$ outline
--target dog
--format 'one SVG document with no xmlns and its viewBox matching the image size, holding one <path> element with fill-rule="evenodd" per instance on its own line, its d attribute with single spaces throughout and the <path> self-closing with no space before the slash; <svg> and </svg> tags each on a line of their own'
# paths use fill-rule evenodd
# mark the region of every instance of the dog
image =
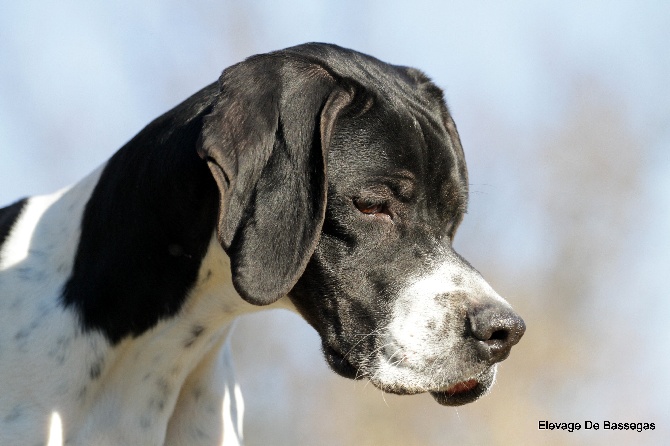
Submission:
<svg viewBox="0 0 670 446">
<path fill-rule="evenodd" d="M 312 43 L 250 58 L 225 70 L 220 78 L 149 124 L 101 167 L 79 183 L 54 194 L 23 199 L 0 210 L 0 443 L 16 445 L 61 441 L 69 445 L 202 445 L 242 443 L 242 398 L 234 377 L 227 340 L 234 318 L 264 308 L 287 308 L 300 314 L 320 335 L 324 357 L 335 372 L 347 378 L 366 379 L 384 391 L 399 394 L 429 393 L 443 406 L 467 404 L 484 394 L 494 382 L 497 363 L 505 359 L 526 330 L 523 321 L 466 260 L 456 253 L 451 244 L 468 205 L 468 178 L 461 142 L 441 90 L 418 69 L 387 64 L 367 55 L 333 45 Z"/>
</svg>

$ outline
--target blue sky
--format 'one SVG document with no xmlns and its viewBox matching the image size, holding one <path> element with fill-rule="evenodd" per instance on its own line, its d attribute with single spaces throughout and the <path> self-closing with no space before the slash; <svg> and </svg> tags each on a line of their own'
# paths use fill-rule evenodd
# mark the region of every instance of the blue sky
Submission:
<svg viewBox="0 0 670 446">
<path fill-rule="evenodd" d="M 316 2 L 205 2 L 187 6 L 174 2 L 116 2 L 112 4 L 70 1 L 60 2 L 7 2 L 0 7 L 0 114 L 1 159 L 3 175 L 17 175 L 37 160 L 35 151 L 55 146 L 44 142 L 44 138 L 62 137 L 69 163 L 58 173 L 29 181 L 29 191 L 47 191 L 60 184 L 74 181 L 132 135 L 143 123 L 213 79 L 222 68 L 246 56 L 312 40 L 335 42 L 373 54 L 384 60 L 422 67 L 444 88 L 454 111 L 475 97 L 485 101 L 493 111 L 504 113 L 511 125 L 530 127 L 550 124 L 566 105 L 560 73 L 575 70 L 596 78 L 625 99 L 633 125 L 652 140 L 642 142 L 661 147 L 668 139 L 670 53 L 666 49 L 668 6 L 665 2 L 485 2 L 474 5 L 469 2 Z M 57 130 L 80 122 L 80 116 L 89 116 L 78 133 Z M 0 192 L 2 201 L 12 200 L 13 194 Z M 91 162 L 82 161 L 81 153 L 87 152 Z M 664 161 L 652 153 L 654 164 Z M 22 181 L 11 176 L 13 185 Z M 201 26 L 203 14 L 208 22 Z"/>
</svg>

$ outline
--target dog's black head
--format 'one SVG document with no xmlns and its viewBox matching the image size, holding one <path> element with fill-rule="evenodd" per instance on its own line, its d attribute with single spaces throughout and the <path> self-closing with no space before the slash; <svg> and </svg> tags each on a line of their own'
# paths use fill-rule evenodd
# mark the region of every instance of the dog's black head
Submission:
<svg viewBox="0 0 670 446">
<path fill-rule="evenodd" d="M 219 80 L 219 96 L 204 126 L 198 153 L 206 159 L 220 189 L 219 240 L 230 257 L 235 287 L 243 298 L 256 305 L 268 304 L 287 294 L 304 317 L 321 335 L 325 355 L 332 368 L 343 376 L 369 379 L 383 390 L 403 394 L 430 391 L 440 404 L 455 405 L 470 402 L 486 391 L 493 382 L 496 363 L 504 359 L 525 330 L 523 322 L 467 262 L 451 249 L 453 237 L 466 209 L 468 193 L 466 168 L 458 133 L 438 87 L 418 70 L 386 64 L 366 55 L 330 45 L 310 44 L 255 57 L 226 70 Z"/>
</svg>

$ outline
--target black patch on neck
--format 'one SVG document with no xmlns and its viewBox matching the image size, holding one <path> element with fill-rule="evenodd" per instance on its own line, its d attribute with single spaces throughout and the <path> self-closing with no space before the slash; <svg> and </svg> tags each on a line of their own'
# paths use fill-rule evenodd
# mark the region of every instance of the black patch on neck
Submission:
<svg viewBox="0 0 670 446">
<path fill-rule="evenodd" d="M 2 247 L 10 232 L 25 206 L 28 200 L 26 197 L 10 205 L 0 209 L 0 256 L 2 253 Z"/>
<path fill-rule="evenodd" d="M 208 113 L 219 87 L 212 84 L 151 123 L 114 155 L 107 164 L 85 208 L 81 225 L 81 233 L 72 275 L 64 287 L 62 299 L 65 305 L 76 308 L 84 329 L 102 331 L 113 345 L 128 336 L 138 336 L 155 325 L 159 320 L 173 316 L 179 311 L 195 281 L 215 228 L 219 205 L 218 190 L 206 164 L 197 154 L 196 146 L 202 127 L 204 115 Z"/>
</svg>

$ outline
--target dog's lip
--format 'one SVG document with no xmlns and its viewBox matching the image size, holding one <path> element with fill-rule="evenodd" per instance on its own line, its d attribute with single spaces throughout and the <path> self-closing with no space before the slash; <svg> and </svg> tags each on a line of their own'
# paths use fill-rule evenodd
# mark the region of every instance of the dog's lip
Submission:
<svg viewBox="0 0 670 446">
<path fill-rule="evenodd" d="M 441 405 L 450 406 L 458 406 L 470 403 L 474 401 L 486 393 L 492 385 L 495 375 L 495 367 L 493 367 L 481 376 L 475 378 L 471 378 L 434 391 L 430 391 L 431 396 Z"/>
<path fill-rule="evenodd" d="M 475 379 L 471 379 L 466 381 L 455 384 L 447 388 L 444 392 L 451 396 L 455 396 L 461 394 L 471 391 L 479 385 L 479 382 Z"/>
<path fill-rule="evenodd" d="M 440 404 L 446 406 L 460 406 L 474 401 L 486 392 L 487 388 L 478 381 L 473 379 L 467 381 L 461 382 L 449 387 L 445 390 L 431 391 L 430 394 Z"/>
<path fill-rule="evenodd" d="M 476 400 L 487 392 L 492 385 L 495 377 L 496 367 L 493 366 L 480 375 L 475 377 L 466 379 L 453 384 L 429 391 L 432 397 L 440 404 L 446 406 L 458 406 L 467 404 Z M 326 343 L 322 345 L 324 355 L 329 365 L 336 373 L 346 378 L 355 379 L 360 379 L 365 378 L 365 373 L 359 373 L 358 368 L 351 363 L 338 349 Z M 392 393 L 403 394 L 412 394 L 425 392 L 427 389 L 416 391 L 417 390 L 394 388 L 385 390 Z"/>
</svg>

